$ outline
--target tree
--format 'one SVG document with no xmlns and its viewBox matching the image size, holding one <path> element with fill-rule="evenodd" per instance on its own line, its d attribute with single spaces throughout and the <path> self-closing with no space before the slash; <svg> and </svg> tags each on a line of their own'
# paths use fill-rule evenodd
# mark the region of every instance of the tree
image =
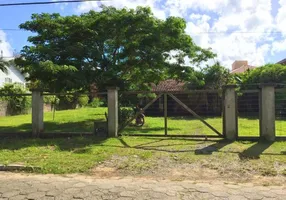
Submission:
<svg viewBox="0 0 286 200">
<path fill-rule="evenodd" d="M 8 72 L 7 65 L 9 65 L 9 62 L 5 61 L 2 56 L 2 52 L 1 51 L 0 60 L 0 71 L 5 72 L 3 73 L 7 73 Z M 1 39 L 0 42 L 1 44 Z"/>
<path fill-rule="evenodd" d="M 99 89 L 105 89 L 106 86 L 113 85 L 119 86 L 123 89 L 141 89 L 148 86 L 148 83 L 155 83 L 166 78 L 179 77 L 183 74 L 193 73 L 190 67 L 183 66 L 184 58 L 188 57 L 192 64 L 197 64 L 215 56 L 211 51 L 201 48 L 194 44 L 190 36 L 185 33 L 186 23 L 182 18 L 174 17 L 170 17 L 165 20 L 161 20 L 156 18 L 148 7 L 139 7 L 136 9 L 117 9 L 113 7 L 103 7 L 101 12 L 92 11 L 78 16 L 62 16 L 59 14 L 32 14 L 32 20 L 19 25 L 21 29 L 31 31 L 37 35 L 28 38 L 28 41 L 33 45 L 24 47 L 21 52 L 21 58 L 16 60 L 22 71 L 29 74 L 28 80 L 41 85 L 50 91 L 83 90 L 88 89 L 91 83 L 95 83 Z M 176 52 L 175 56 L 171 56 L 170 52 Z M 168 62 L 171 58 L 173 62 Z"/>
<path fill-rule="evenodd" d="M 4 60 L 1 56 L 0 59 L 0 71 L 1 71 L 5 73 L 7 73 L 8 72 L 7 65 L 9 65 L 9 62 Z"/>
<path fill-rule="evenodd" d="M 286 67 L 285 65 L 277 64 L 267 64 L 265 65 L 248 71 L 244 73 L 239 75 L 240 81 L 241 79 L 241 88 L 246 89 L 256 89 L 259 83 L 269 83 L 286 84 Z"/>
<path fill-rule="evenodd" d="M 222 86 L 229 84 L 234 83 L 234 78 L 233 76 L 228 69 L 224 67 L 218 62 L 217 62 L 213 65 L 208 65 L 200 71 L 196 71 L 193 76 L 192 75 L 188 85 L 189 90 L 190 89 L 218 89 L 222 88 Z"/>
</svg>

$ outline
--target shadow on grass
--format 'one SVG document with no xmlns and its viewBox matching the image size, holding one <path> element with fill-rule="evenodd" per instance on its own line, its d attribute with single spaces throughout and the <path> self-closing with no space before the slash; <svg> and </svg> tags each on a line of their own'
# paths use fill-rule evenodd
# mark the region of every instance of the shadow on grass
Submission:
<svg viewBox="0 0 286 200">
<path fill-rule="evenodd" d="M 271 143 L 256 143 L 246 150 L 242 151 L 234 151 L 230 149 L 222 150 L 221 149 L 232 143 L 223 139 L 219 140 L 210 140 L 211 144 L 205 147 L 201 148 L 196 148 L 198 144 L 206 144 L 206 141 L 202 140 L 195 139 L 169 138 L 152 138 L 152 141 L 147 141 L 139 144 L 135 144 L 131 141 L 126 141 L 125 138 L 120 137 L 116 140 L 121 143 L 118 144 L 114 141 L 110 143 L 106 143 L 106 139 L 102 138 L 97 138 L 93 136 L 89 137 L 79 137 L 67 138 L 47 139 L 44 140 L 40 139 L 2 139 L 0 142 L 0 150 L 17 150 L 30 147 L 35 147 L 42 148 L 44 152 L 48 150 L 67 151 L 78 154 L 83 154 L 88 153 L 92 150 L 93 146 L 97 146 L 97 148 L 114 148 L 115 152 L 118 151 L 124 151 L 124 149 L 133 149 L 145 151 L 154 151 L 172 153 L 193 153 L 196 155 L 211 155 L 215 152 L 223 153 L 228 154 L 237 154 L 242 160 L 247 159 L 258 159 L 261 154 L 266 155 L 278 155 L 285 156 L 286 152 L 281 150 L 281 153 L 263 153 L 267 148 L 271 146 Z M 193 143 L 177 142 L 173 141 L 186 141 L 184 140 L 193 141 L 197 141 Z M 166 142 L 162 144 L 159 143 L 165 141 Z"/>
<path fill-rule="evenodd" d="M 44 151 L 45 150 L 49 149 L 50 150 L 54 150 L 56 149 L 60 151 L 71 151 L 75 153 L 85 153 L 89 151 L 91 145 L 102 145 L 102 143 L 107 139 L 103 138 L 99 138 L 92 136 L 90 137 L 80 137 L 68 138 L 46 139 L 14 139 L 5 139 L 1 140 L 0 145 L 0 149 L 3 150 L 3 149 L 8 150 L 17 150 L 30 147 L 42 147 Z"/>
<path fill-rule="evenodd" d="M 260 159 L 260 155 L 274 143 L 272 142 L 268 142 L 270 143 L 264 142 L 257 142 L 249 148 L 240 153 L 239 152 L 239 157 L 241 160 L 252 159 Z M 284 153 L 282 152 L 281 152 L 282 154 Z"/>
<path fill-rule="evenodd" d="M 233 142 L 225 140 L 219 140 L 219 141 L 215 143 L 200 149 L 196 149 L 195 152 L 196 155 L 210 155 L 214 152 L 216 152 L 223 148 L 224 147 L 228 145 L 233 143 Z"/>
<path fill-rule="evenodd" d="M 44 122 L 45 133 L 46 132 L 92 132 L 93 130 L 93 123 L 96 122 L 103 122 L 106 120 L 90 120 L 92 119 L 88 120 L 75 122 L 68 122 L 64 123 L 52 122 Z M 1 129 L 0 133 L 8 133 L 27 132 L 31 132 L 32 126 L 32 124 L 30 123 L 26 123 L 18 126 L 2 126 L 0 127 Z"/>
<path fill-rule="evenodd" d="M 189 116 L 174 116 L 168 117 L 168 119 L 173 120 L 187 120 L 194 121 L 199 120 L 199 119 L 191 115 Z M 223 118 L 220 116 L 201 116 L 203 120 L 216 119 L 220 120 Z"/>
<path fill-rule="evenodd" d="M 191 145 L 195 146 L 201 143 L 202 144 L 206 142 L 205 140 L 199 139 L 194 138 L 194 139 L 191 138 L 187 139 L 177 138 L 159 139 L 153 138 L 155 141 L 145 143 L 138 145 L 133 146 L 127 143 L 124 139 L 125 138 L 120 138 L 118 139 L 123 146 L 115 145 L 104 145 L 106 146 L 118 148 L 125 148 L 136 149 L 146 151 L 154 151 L 172 153 L 184 153 L 188 152 L 193 153 L 196 155 L 210 155 L 214 152 L 236 154 L 242 159 L 241 155 L 245 156 L 242 158 L 246 159 L 247 154 L 248 155 L 247 159 L 254 158 L 250 155 L 256 155 L 256 157 L 261 154 L 266 155 L 277 155 L 285 156 L 286 152 L 282 151 L 280 152 L 282 153 L 263 153 L 263 151 L 269 147 L 271 146 L 271 144 L 263 143 L 254 144 L 253 146 L 242 152 L 229 150 L 222 151 L 220 150 L 228 145 L 232 144 L 233 143 L 224 139 L 217 140 L 210 140 L 211 142 L 215 142 L 215 143 L 200 149 L 172 149 L 172 147 L 176 147 L 177 146 L 179 147 L 186 146 L 186 147 Z M 168 140 L 177 141 L 182 140 L 197 141 L 196 143 L 192 144 L 179 143 L 175 144 L 166 144 L 160 145 L 160 144 L 152 146 L 151 144 L 158 143 L 162 141 L 166 141 Z"/>
<path fill-rule="evenodd" d="M 162 131 L 162 134 L 164 134 L 165 128 L 163 127 L 159 127 L 145 128 L 144 126 L 142 127 L 131 127 L 129 126 L 125 128 L 122 132 L 122 134 L 123 134 L 127 132 L 129 133 L 127 134 L 135 134 L 139 132 L 142 133 L 148 133 L 152 134 L 152 132 L 155 132 Z M 177 128 L 168 128 L 168 131 L 182 130 L 181 129 Z"/>
</svg>

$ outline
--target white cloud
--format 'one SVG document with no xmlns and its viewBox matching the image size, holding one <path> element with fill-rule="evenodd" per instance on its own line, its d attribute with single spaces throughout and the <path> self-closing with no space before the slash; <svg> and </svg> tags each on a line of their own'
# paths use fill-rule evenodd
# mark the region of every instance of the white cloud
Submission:
<svg viewBox="0 0 286 200">
<path fill-rule="evenodd" d="M 286 50 L 286 38 L 285 40 L 277 41 L 273 42 L 271 52 L 272 56 L 273 55 L 276 53 L 281 52 Z"/>
<path fill-rule="evenodd" d="M 5 32 L 4 33 L 1 29 L 0 32 L 0 53 L 2 50 L 3 54 L 3 57 L 12 57 L 13 55 L 13 51 L 11 45 L 8 43 Z"/>
<path fill-rule="evenodd" d="M 286 50 L 286 34 L 285 30 L 286 24 L 286 0 L 279 0 L 280 7 L 276 16 L 272 16 L 272 0 L 242 0 L 238 1 L 232 0 L 214 0 L 216 1 L 205 0 L 117 0 L 98 3 L 99 2 L 86 2 L 79 5 L 78 11 L 83 12 L 92 9 L 98 10 L 100 3 L 109 6 L 135 8 L 138 6 L 150 6 L 155 16 L 163 19 L 169 16 L 175 16 L 184 17 L 187 22 L 186 32 L 190 34 L 196 44 L 205 48 L 211 47 L 214 52 L 218 55 L 217 60 L 229 68 L 234 61 L 239 59 L 248 60 L 250 65 L 264 65 L 269 58 L 270 51 L 272 54 Z M 277 34 L 270 34 L 271 31 L 281 31 L 285 33 L 280 41 L 275 43 Z"/>
<path fill-rule="evenodd" d="M 211 47 L 213 51 L 217 53 L 218 57 L 217 58 L 222 64 L 229 68 L 234 61 L 242 59 L 244 60 L 248 60 L 251 65 L 257 65 L 257 66 L 265 64 L 265 58 L 272 47 L 268 43 L 274 40 L 271 34 L 265 33 L 275 29 L 273 22 L 273 18 L 271 14 L 271 0 L 244 0 L 240 1 L 234 1 L 222 2 L 221 7 L 217 7 L 217 10 L 213 10 L 218 17 L 211 24 L 209 19 L 204 13 L 203 15 L 193 14 L 190 17 L 191 21 L 189 22 L 186 30 L 192 37 L 197 44 L 206 48 Z M 201 34 L 194 34 L 197 32 L 205 32 Z M 225 10 L 225 12 L 221 12 L 221 10 Z M 209 11 L 209 8 L 204 9 Z M 206 34 L 207 31 L 211 33 Z"/>
<path fill-rule="evenodd" d="M 210 32 L 210 26 L 208 22 L 211 18 L 211 17 L 207 15 L 191 14 L 190 19 L 192 19 L 192 21 L 187 22 L 186 32 L 191 35 L 191 36 L 196 44 L 204 48 L 209 48 L 210 46 L 210 39 L 208 34 L 207 33 L 209 30 Z"/>
<path fill-rule="evenodd" d="M 147 6 L 151 7 L 152 11 L 153 11 L 154 15 L 160 19 L 164 19 L 166 18 L 166 14 L 164 10 L 160 9 L 155 4 L 161 0 L 112 0 L 112 1 L 92 2 L 84 2 L 79 5 L 77 9 L 78 12 L 84 12 L 88 11 L 92 9 L 96 10 L 100 10 L 100 5 L 111 6 L 113 6 L 117 8 L 124 8 L 122 7 L 132 8 L 134 9 L 138 6 Z"/>
</svg>

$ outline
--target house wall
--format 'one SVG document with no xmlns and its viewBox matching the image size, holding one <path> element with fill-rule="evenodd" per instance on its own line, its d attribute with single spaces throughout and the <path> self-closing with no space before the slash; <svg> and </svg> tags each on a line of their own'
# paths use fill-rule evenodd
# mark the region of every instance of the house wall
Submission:
<svg viewBox="0 0 286 200">
<path fill-rule="evenodd" d="M 8 74 L 3 73 L 5 72 L 0 71 L 0 87 L 2 87 L 5 83 L 5 78 L 11 78 L 13 84 L 14 83 L 20 83 L 24 85 L 25 87 L 25 78 L 14 66 L 10 66 L 8 69 Z"/>
<path fill-rule="evenodd" d="M 248 61 L 235 61 L 232 65 L 232 70 L 235 70 L 241 67 L 242 66 L 247 66 L 248 65 Z"/>
</svg>

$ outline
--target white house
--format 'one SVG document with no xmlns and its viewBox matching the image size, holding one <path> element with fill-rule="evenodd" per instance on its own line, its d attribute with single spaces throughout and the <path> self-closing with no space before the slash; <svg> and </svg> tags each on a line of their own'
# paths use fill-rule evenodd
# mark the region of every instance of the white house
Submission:
<svg viewBox="0 0 286 200">
<path fill-rule="evenodd" d="M 0 72 L 0 87 L 7 83 L 15 83 L 25 87 L 25 83 L 26 83 L 24 75 L 16 68 L 12 65 L 9 67 L 8 68 L 8 72 L 7 74 L 1 71 Z"/>
</svg>

